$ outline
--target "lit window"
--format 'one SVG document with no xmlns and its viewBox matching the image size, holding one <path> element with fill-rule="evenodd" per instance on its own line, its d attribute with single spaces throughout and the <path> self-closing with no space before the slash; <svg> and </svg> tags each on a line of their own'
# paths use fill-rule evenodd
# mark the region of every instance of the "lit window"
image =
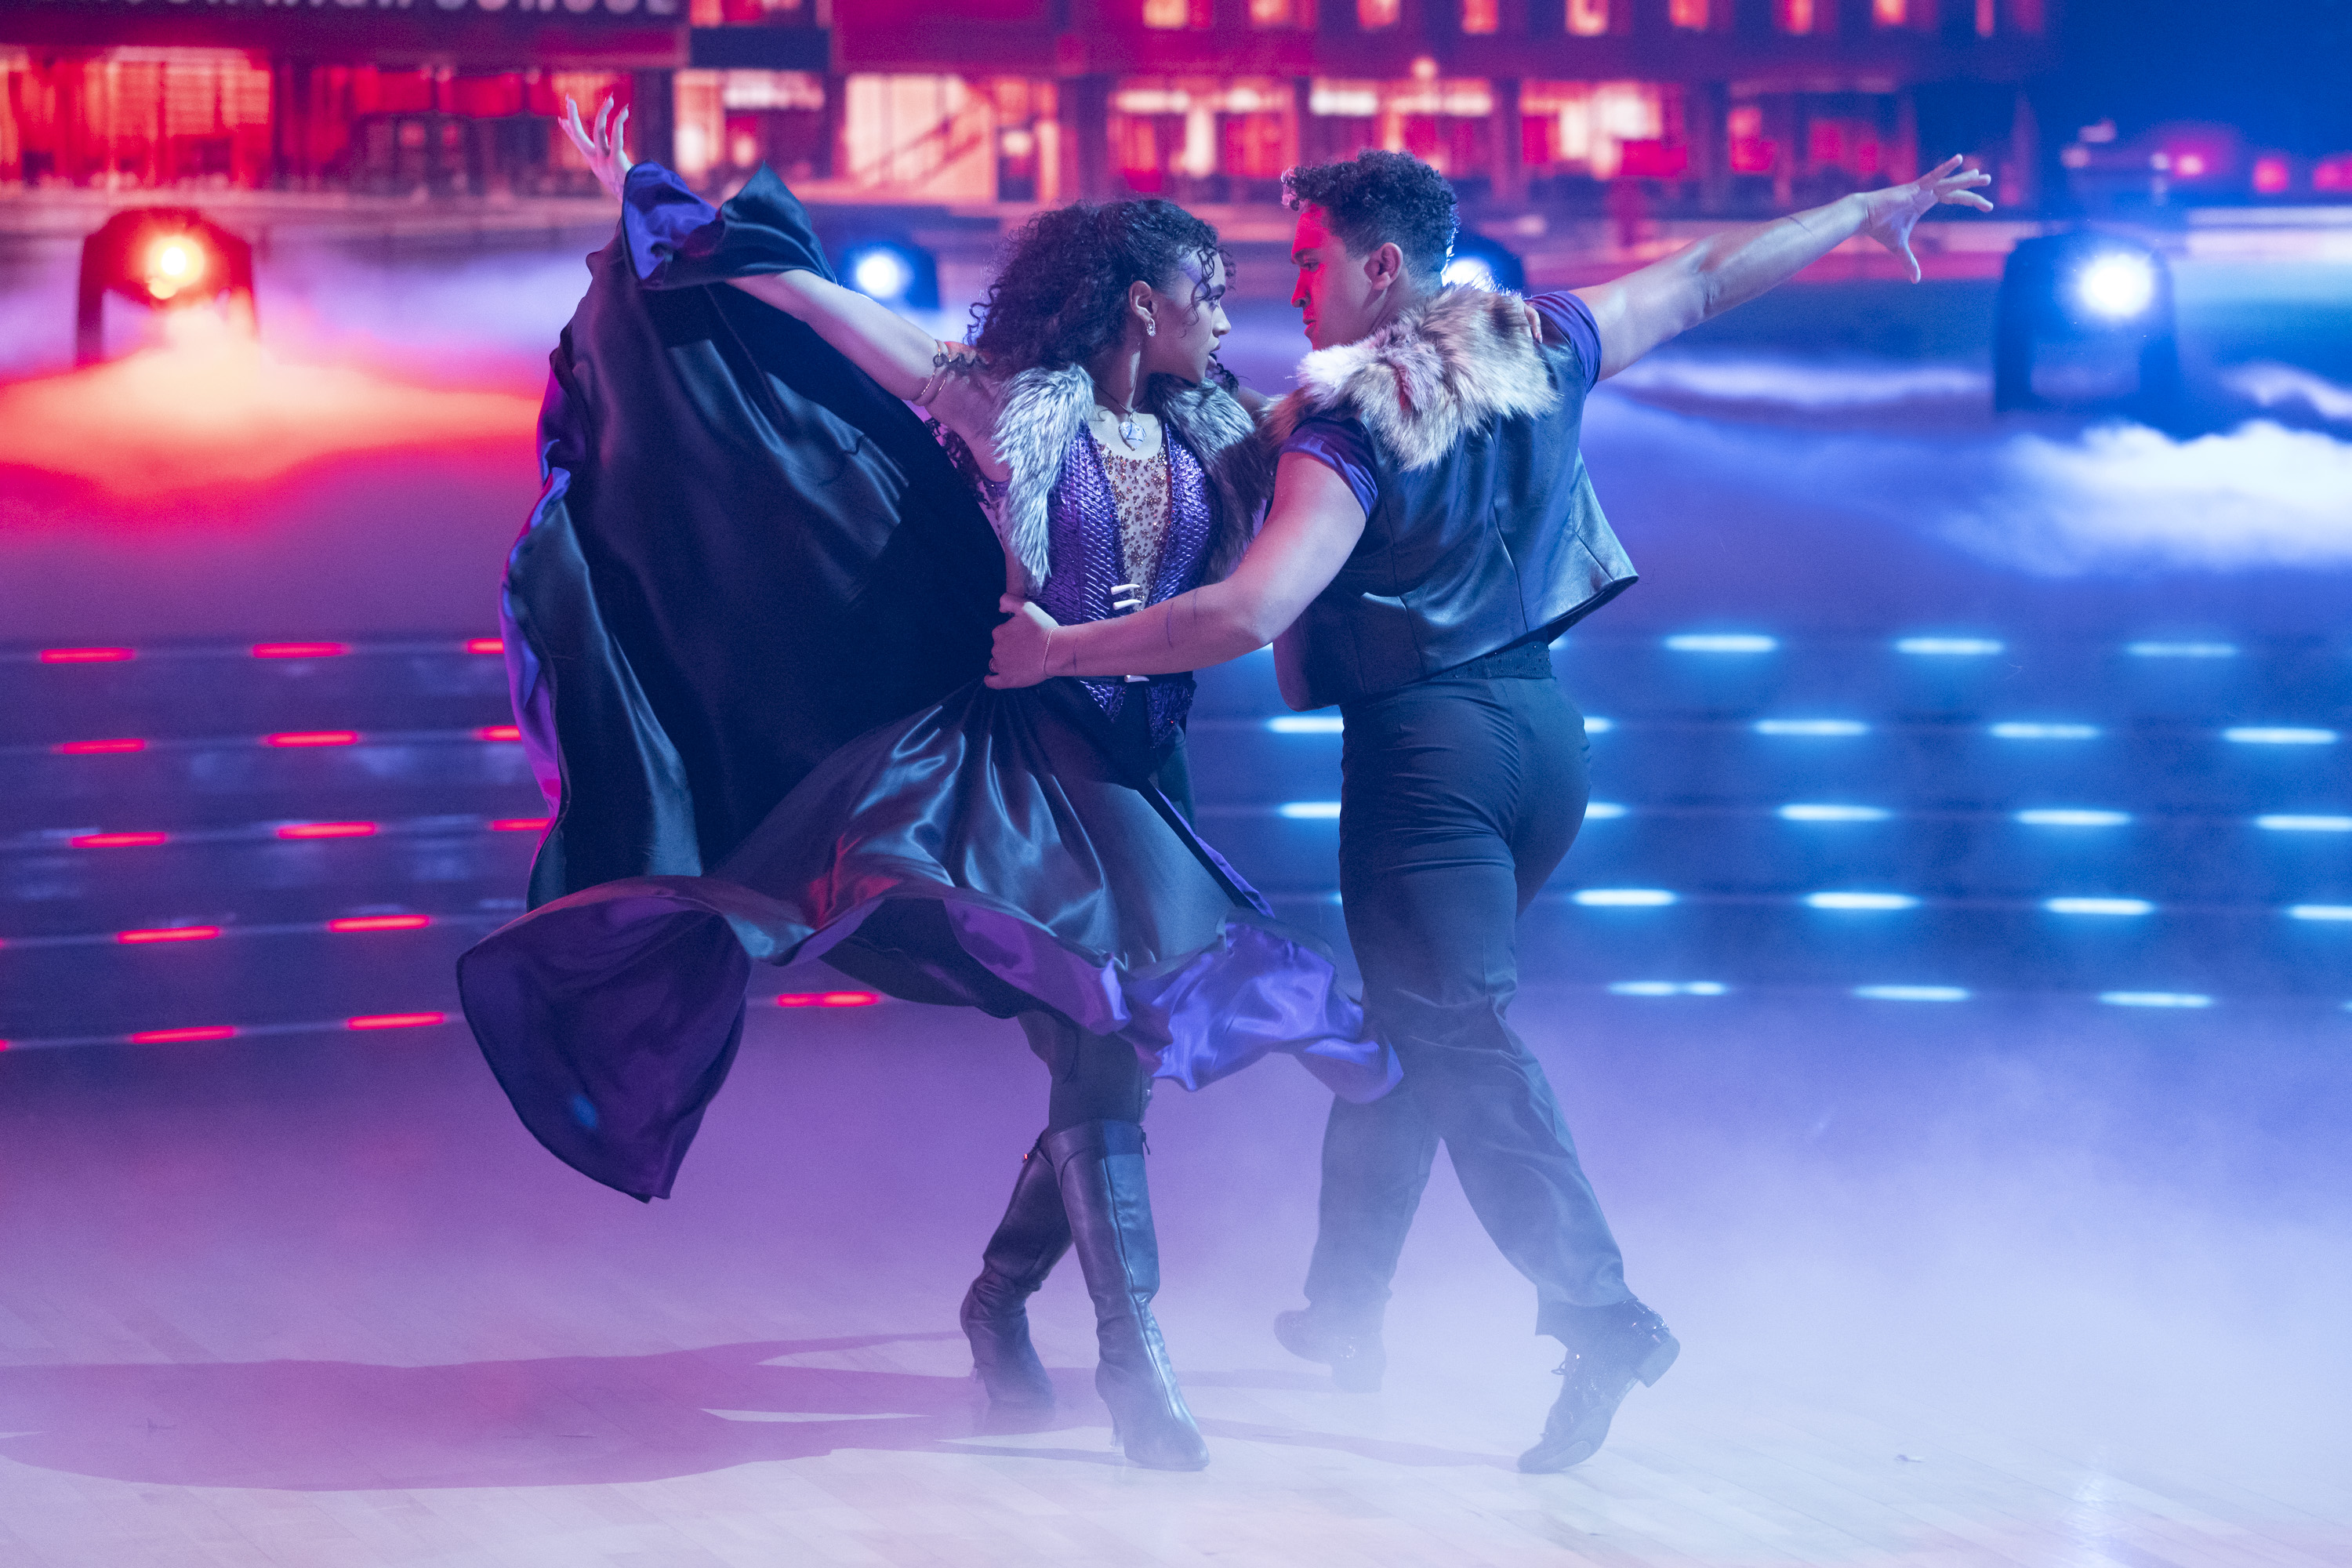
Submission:
<svg viewBox="0 0 2352 1568">
<path fill-rule="evenodd" d="M 1462 0 L 1461 14 L 1461 30 L 1467 35 L 1486 35 L 1496 33 L 1499 25 L 1498 0 Z"/>
<path fill-rule="evenodd" d="M 1610 29 L 1610 0 L 1568 0 L 1566 17 L 1569 33 L 1573 35 L 1586 37 L 1603 35 Z"/>
<path fill-rule="evenodd" d="M 1710 10 L 1709 0 L 1669 0 L 1669 17 L 1671 25 L 1675 28 L 1704 31 L 1710 26 Z"/>
<path fill-rule="evenodd" d="M 1313 0 L 1250 0 L 1248 10 L 1251 25 L 1259 28 L 1279 28 L 1307 27 L 1313 25 Z"/>
<path fill-rule="evenodd" d="M 1873 0 L 1873 16 L 1876 24 L 1882 26 L 1902 26 L 1907 25 L 1909 18 L 1908 0 Z"/>
<path fill-rule="evenodd" d="M 1191 18 L 1191 0 L 1143 0 L 1142 19 L 1146 28 L 1164 30 L 1180 30 L 1188 27 Z"/>
<path fill-rule="evenodd" d="M 1809 35 L 1813 32 L 1815 22 L 1815 0 L 1775 0 L 1776 24 L 1780 31 L 1794 35 Z"/>
<path fill-rule="evenodd" d="M 1356 0 L 1356 14 L 1360 28 L 1366 31 L 1381 30 L 1395 25 L 1400 17 L 1401 0 Z"/>
<path fill-rule="evenodd" d="M 1997 29 L 1997 10 L 1996 0 L 1976 0 L 1975 10 L 1975 27 L 1979 37 L 1993 37 Z"/>
</svg>

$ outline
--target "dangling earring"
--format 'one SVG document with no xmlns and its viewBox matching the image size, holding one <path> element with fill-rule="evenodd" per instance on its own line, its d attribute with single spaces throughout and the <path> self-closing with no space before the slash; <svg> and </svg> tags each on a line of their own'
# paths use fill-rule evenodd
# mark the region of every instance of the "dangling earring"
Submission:
<svg viewBox="0 0 2352 1568">
<path fill-rule="evenodd" d="M 1156 336 L 1156 317 L 1150 314 L 1147 314 L 1145 320 L 1145 325 L 1147 336 Z"/>
</svg>

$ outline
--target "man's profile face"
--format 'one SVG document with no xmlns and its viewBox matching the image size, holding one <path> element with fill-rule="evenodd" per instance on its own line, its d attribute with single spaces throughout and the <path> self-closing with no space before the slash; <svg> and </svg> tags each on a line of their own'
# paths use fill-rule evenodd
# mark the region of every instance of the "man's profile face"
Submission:
<svg viewBox="0 0 2352 1568">
<path fill-rule="evenodd" d="M 1291 301 L 1302 312 L 1304 331 L 1316 350 L 1355 342 L 1372 331 L 1386 287 L 1373 278 L 1370 258 L 1351 256 L 1341 239 L 1328 228 L 1324 208 L 1310 205 L 1299 209 L 1291 256 L 1298 273 Z"/>
</svg>

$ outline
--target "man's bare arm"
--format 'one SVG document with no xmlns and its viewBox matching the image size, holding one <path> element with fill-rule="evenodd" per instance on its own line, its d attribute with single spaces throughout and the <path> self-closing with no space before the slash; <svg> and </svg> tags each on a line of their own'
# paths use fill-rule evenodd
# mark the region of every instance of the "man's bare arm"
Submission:
<svg viewBox="0 0 2352 1568">
<path fill-rule="evenodd" d="M 1008 597 L 1003 605 L 1013 616 L 997 629 L 991 687 L 1029 686 L 1049 677 L 1145 674 L 1189 670 L 1224 662 L 1263 647 L 1284 630 L 1339 572 L 1360 537 L 1366 516 L 1350 488 L 1330 468 L 1315 458 L 1289 453 L 1280 459 L 1272 510 L 1267 521 L 1231 576 L 1129 616 L 1074 626 L 1061 627 L 1034 605 Z"/>
<path fill-rule="evenodd" d="M 1858 234 L 1873 237 L 1905 261 L 1914 282 L 1921 274 L 1908 240 L 1918 218 L 1939 203 L 1992 208 L 1976 190 L 1990 179 L 1983 171 L 1961 171 L 1957 156 L 1907 184 L 1849 195 L 1826 205 L 1773 221 L 1726 229 L 1611 283 L 1574 290 L 1593 310 L 1601 346 L 1601 377 L 1612 376 L 1685 331 L 1763 293 Z"/>
</svg>

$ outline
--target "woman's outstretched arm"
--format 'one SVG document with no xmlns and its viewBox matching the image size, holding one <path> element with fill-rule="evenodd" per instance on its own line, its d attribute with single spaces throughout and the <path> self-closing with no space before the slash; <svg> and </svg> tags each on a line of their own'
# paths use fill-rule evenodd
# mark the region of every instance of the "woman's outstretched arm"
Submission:
<svg viewBox="0 0 2352 1568">
<path fill-rule="evenodd" d="M 940 346 L 927 331 L 872 300 L 804 269 L 727 279 L 735 287 L 802 321 L 896 397 L 913 400 L 932 379 Z M 615 111 L 613 99 L 605 100 L 592 127 L 583 125 L 575 101 L 568 98 L 562 127 L 604 189 L 619 200 L 632 163 L 625 150 L 624 132 L 628 110 Z"/>
</svg>

